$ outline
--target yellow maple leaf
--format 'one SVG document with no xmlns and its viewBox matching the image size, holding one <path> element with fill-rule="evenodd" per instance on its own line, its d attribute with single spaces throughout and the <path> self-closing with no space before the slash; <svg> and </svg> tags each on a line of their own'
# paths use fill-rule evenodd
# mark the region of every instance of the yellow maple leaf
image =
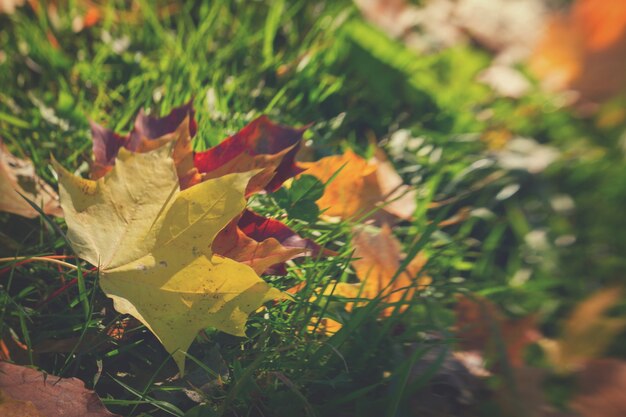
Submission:
<svg viewBox="0 0 626 417">
<path fill-rule="evenodd" d="M 104 177 L 96 181 L 83 179 L 72 174 L 55 162 L 55 168 L 59 176 L 61 202 L 68 227 L 68 238 L 78 256 L 98 267 L 101 273 L 100 286 L 113 301 L 117 311 L 134 316 L 150 329 L 173 356 L 182 374 L 184 369 L 185 352 L 193 341 L 198 331 L 210 326 L 231 334 L 243 336 L 248 315 L 270 299 L 283 298 L 283 293 L 266 284 L 249 266 L 212 254 L 211 244 L 217 233 L 245 208 L 244 192 L 249 180 L 257 171 L 232 174 L 203 182 L 180 192 L 171 146 L 165 146 L 145 153 L 134 153 L 121 149 L 114 168 Z"/>
</svg>

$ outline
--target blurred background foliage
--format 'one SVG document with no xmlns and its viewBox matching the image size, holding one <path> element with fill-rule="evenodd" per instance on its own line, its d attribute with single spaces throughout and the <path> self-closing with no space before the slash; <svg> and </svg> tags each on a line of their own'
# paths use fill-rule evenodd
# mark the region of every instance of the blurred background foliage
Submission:
<svg viewBox="0 0 626 417">
<path fill-rule="evenodd" d="M 465 40 L 417 47 L 409 42 L 407 32 L 428 35 L 428 29 L 412 27 L 398 36 L 368 17 L 367 2 L 333 1 L 177 1 L 30 2 L 0 17 L 0 135 L 16 155 L 31 158 L 43 179 L 55 183 L 47 158 L 51 154 L 84 175 L 91 152 L 89 119 L 122 132 L 128 131 L 139 108 L 161 115 L 193 98 L 200 132 L 194 145 L 199 150 L 216 144 L 262 113 L 289 126 L 314 123 L 307 135 L 307 159 L 331 155 L 350 147 L 367 156 L 376 142 L 385 148 L 405 181 L 415 185 L 423 198 L 422 217 L 395 230 L 405 243 L 425 232 L 430 221 L 460 214 L 465 220 L 429 235 L 429 273 L 434 279 L 429 307 L 417 306 L 412 330 L 442 331 L 455 321 L 449 308 L 454 293 L 471 291 L 495 301 L 511 318 L 539 314 L 543 333 L 555 337 L 561 321 L 588 293 L 612 284 L 623 284 L 626 267 L 626 224 L 625 99 L 621 90 L 601 99 L 572 98 L 571 90 L 547 91 L 541 73 L 533 72 L 528 57 L 508 65 L 527 84 L 522 94 L 504 94 L 481 78 L 500 53 L 468 27 L 460 28 Z M 291 369 L 290 378 L 307 392 L 304 404 L 291 404 L 283 397 L 295 395 L 270 383 L 263 385 L 265 406 L 279 416 L 312 406 L 320 416 L 335 411 L 363 415 L 395 411 L 389 403 L 366 402 L 354 408 L 349 398 L 363 398 L 369 391 L 390 396 L 395 388 L 378 386 L 377 373 L 362 366 L 374 357 L 381 358 L 380 370 L 401 366 L 407 358 L 399 343 L 390 355 L 385 345 L 367 340 L 368 334 L 393 340 L 391 325 L 382 333 L 369 329 L 379 325 L 363 314 L 356 337 L 341 345 L 341 355 L 357 358 L 348 383 L 340 356 L 329 355 L 324 369 L 302 364 L 301 357 L 267 352 L 262 361 L 282 360 L 281 369 Z M 43 223 L 1 214 L 1 256 L 49 251 L 63 247 L 62 239 L 37 232 Z M 227 394 L 224 408 L 244 409 L 254 400 L 254 384 L 232 354 L 222 352 L 235 380 L 246 381 Z M 74 358 L 62 363 L 46 363 L 51 372 L 82 367 Z M 342 275 L 341 265 L 314 265 L 319 275 Z M 608 352 L 626 355 L 626 339 L 616 338 Z M 223 335 L 215 335 L 218 344 L 237 350 L 240 344 Z M 133 389 L 107 391 L 110 405 L 125 405 L 114 401 Z M 59 330 L 57 322 L 50 330 L 26 323 L 42 338 Z M 305 234 L 315 230 L 295 221 L 293 225 Z M 565 7 L 567 2 L 548 2 L 549 7 Z M 267 200 L 265 211 L 280 210 Z M 203 353 L 221 362 L 208 347 Z M 177 403 L 162 390 L 163 401 Z M 251 352 L 263 351 L 254 340 Z"/>
</svg>

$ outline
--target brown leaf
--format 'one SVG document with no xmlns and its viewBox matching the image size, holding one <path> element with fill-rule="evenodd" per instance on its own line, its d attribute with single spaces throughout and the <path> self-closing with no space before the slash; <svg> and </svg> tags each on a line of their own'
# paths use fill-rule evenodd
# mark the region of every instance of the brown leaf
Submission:
<svg viewBox="0 0 626 417">
<path fill-rule="evenodd" d="M 352 240 L 355 261 L 351 262 L 357 276 L 362 283 L 360 297 L 368 299 L 374 299 L 381 296 L 386 303 L 399 303 L 408 301 L 412 298 L 417 290 L 423 289 L 431 283 L 431 278 L 423 274 L 423 268 L 427 260 L 425 256 L 420 253 L 407 265 L 406 269 L 396 276 L 401 264 L 406 256 L 402 251 L 401 244 L 393 235 L 389 226 L 385 225 L 375 233 L 362 228 L 355 230 Z M 389 306 L 383 310 L 383 315 L 388 316 L 394 312 L 396 306 Z M 400 306 L 399 311 L 405 310 L 407 306 Z"/>
<path fill-rule="evenodd" d="M 559 371 L 566 372 L 574 370 L 581 366 L 588 360 L 596 358 L 603 353 L 616 336 L 626 328 L 626 318 L 613 318 L 606 315 L 607 311 L 621 301 L 623 292 L 620 288 L 615 287 L 601 290 L 586 299 L 577 306 L 564 325 L 561 337 L 557 340 L 542 339 L 540 344 L 544 349 L 551 364 Z"/>
<path fill-rule="evenodd" d="M 62 216 L 62 211 L 59 204 L 59 198 L 55 191 L 36 174 L 33 163 L 27 159 L 20 159 L 11 154 L 5 144 L 0 139 L 0 210 L 20 215 L 25 217 L 32 218 L 39 216 L 39 213 L 28 204 L 18 193 L 22 194 L 35 203 L 40 206 L 44 213 L 55 216 Z"/>
<path fill-rule="evenodd" d="M 385 153 L 381 149 L 377 149 L 373 161 L 376 167 L 376 179 L 384 201 L 383 210 L 401 219 L 411 220 L 416 208 L 417 193 L 411 186 L 404 184 L 402 179 L 396 171 L 393 165 L 388 159 Z"/>
<path fill-rule="evenodd" d="M 191 145 L 191 141 L 197 130 L 192 101 L 185 105 L 175 108 L 167 115 L 163 117 L 157 117 L 146 115 L 142 109 L 136 118 L 133 130 L 127 135 L 118 134 L 94 122 L 90 122 L 93 144 L 94 159 L 91 169 L 92 179 L 99 179 L 112 169 L 119 151 L 123 147 L 133 152 L 147 152 L 158 148 L 172 141 L 176 142 L 175 149 L 173 157 L 177 166 L 181 188 L 186 188 L 200 181 L 199 176 L 193 165 L 193 151 Z"/>
<path fill-rule="evenodd" d="M 36 370 L 0 361 L 0 390 L 2 398 L 7 400 L 0 403 L 0 415 L 5 416 L 15 415 L 21 417 L 35 416 L 40 417 L 114 417 L 115 415 L 107 411 L 96 394 L 92 391 L 86 389 L 83 382 L 75 378 L 61 378 L 44 374 Z"/>
<path fill-rule="evenodd" d="M 510 319 L 505 317 L 494 303 L 482 298 L 459 295 L 455 309 L 456 323 L 456 333 L 462 350 L 483 352 L 486 357 L 490 358 L 497 357 L 499 352 L 499 346 L 503 345 L 506 351 L 507 360 L 514 366 L 521 366 L 523 362 L 523 355 L 525 347 L 541 338 L 537 328 L 536 317 L 532 315 L 518 319 Z"/>
<path fill-rule="evenodd" d="M 577 376 L 577 392 L 570 406 L 584 417 L 622 417 L 626 415 L 626 362 L 616 359 L 595 359 L 587 362 L 582 370 Z"/>
<path fill-rule="evenodd" d="M 37 409 L 32 402 L 28 401 L 21 401 L 5 396 L 4 394 L 0 389 L 0 411 L 3 417 L 46 417 L 41 415 Z"/>
<path fill-rule="evenodd" d="M 392 165 L 381 150 L 377 150 L 376 157 L 369 161 L 357 155 L 352 150 L 347 150 L 344 154 L 326 157 L 316 162 L 300 164 L 306 169 L 305 174 L 312 175 L 327 184 L 323 195 L 317 202 L 318 206 L 323 210 L 325 215 L 336 216 L 346 219 L 369 215 L 376 212 L 376 216 L 379 221 L 391 221 L 395 218 L 410 220 L 416 207 L 416 194 L 412 188 L 404 184 Z M 335 174 L 337 174 L 331 182 L 327 183 Z"/>
</svg>

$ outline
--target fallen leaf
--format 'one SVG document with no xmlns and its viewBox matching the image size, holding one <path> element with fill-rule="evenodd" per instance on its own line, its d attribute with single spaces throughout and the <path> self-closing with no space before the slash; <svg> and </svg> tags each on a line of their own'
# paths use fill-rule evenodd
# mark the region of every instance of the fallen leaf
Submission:
<svg viewBox="0 0 626 417">
<path fill-rule="evenodd" d="M 601 50 L 611 46 L 626 35 L 626 3 L 620 0 L 577 0 L 572 7 L 572 15 L 574 20 L 581 28 L 582 33 L 587 35 L 584 39 L 586 47 L 590 50 Z"/>
<path fill-rule="evenodd" d="M 33 369 L 0 361 L 0 414 L 4 417 L 110 417 L 117 416 L 107 411 L 95 392 L 86 389 L 83 382 L 76 378 L 62 378 L 50 375 L 46 375 Z"/>
<path fill-rule="evenodd" d="M 621 0 L 577 0 L 568 12 L 555 14 L 551 17 L 545 34 L 529 60 L 530 69 L 542 80 L 544 87 L 550 90 L 572 89 L 578 92 L 583 102 L 600 102 L 618 94 L 626 89 L 626 3 Z"/>
<path fill-rule="evenodd" d="M 0 14 L 12 14 L 15 12 L 16 8 L 24 5 L 25 4 L 25 0 L 0 0 Z"/>
<path fill-rule="evenodd" d="M 465 43 L 469 43 L 470 39 L 497 54 L 496 60 L 501 64 L 511 64 L 526 58 L 530 54 L 542 35 L 546 17 L 546 6 L 544 0 L 431 0 L 422 2 L 417 6 L 406 0 L 354 0 L 364 17 L 391 37 L 402 40 L 410 48 L 422 53 L 435 51 Z"/>
<path fill-rule="evenodd" d="M 342 307 L 351 312 L 355 305 L 362 306 L 369 300 L 381 297 L 384 302 L 390 304 L 406 302 L 414 296 L 415 292 L 426 288 L 433 280 L 423 272 L 427 259 L 423 253 L 419 253 L 409 263 L 401 273 L 397 273 L 406 256 L 402 251 L 400 242 L 393 236 L 388 225 L 384 225 L 381 229 L 367 228 L 356 228 L 353 233 L 352 244 L 355 250 L 352 265 L 360 282 L 356 283 L 332 283 L 326 286 L 323 292 L 317 291 L 309 301 L 314 302 L 319 296 L 331 296 L 362 300 L 357 302 L 348 302 Z M 325 317 L 320 318 L 316 316 L 311 319 L 311 323 L 308 328 L 310 332 L 314 330 L 323 334 L 331 335 L 340 329 L 342 324 L 333 319 Z M 390 306 L 383 309 L 382 316 L 389 317 L 395 310 L 397 306 Z M 304 289 L 304 283 L 300 283 L 287 292 L 294 294 Z M 407 306 L 403 305 L 399 307 L 399 311 L 404 311 Z"/>
<path fill-rule="evenodd" d="M 380 297 L 388 304 L 407 302 L 412 298 L 417 290 L 423 289 L 431 283 L 432 279 L 424 274 L 423 269 L 427 259 L 424 254 L 420 253 L 406 266 L 405 270 L 398 274 L 400 267 L 406 256 L 402 251 L 401 244 L 393 235 L 389 226 L 385 225 L 375 233 L 363 228 L 356 229 L 353 235 L 352 244 L 355 250 L 352 265 L 362 285 L 359 297 L 367 299 L 374 299 Z M 388 306 L 383 311 L 383 316 L 390 316 L 395 310 L 397 306 Z M 400 312 L 406 309 L 406 304 L 398 308 Z"/>
<path fill-rule="evenodd" d="M 247 125 L 234 135 L 226 139 L 216 146 L 195 155 L 195 166 L 205 179 L 216 178 L 229 173 L 240 172 L 245 172 L 256 169 L 262 169 L 250 182 L 246 191 L 247 195 L 263 190 L 270 192 L 276 191 L 282 185 L 284 181 L 302 172 L 302 169 L 295 164 L 294 159 L 299 149 L 303 133 L 306 127 L 296 129 L 271 122 L 266 116 L 260 116 Z"/>
<path fill-rule="evenodd" d="M 94 140 L 94 152 L 96 156 L 94 166 L 104 168 L 92 170 L 92 177 L 97 178 L 112 169 L 113 162 L 121 147 L 137 152 L 144 152 L 161 147 L 169 143 L 174 143 L 173 157 L 182 190 L 214 176 L 200 175 L 194 164 L 194 153 L 190 141 L 197 131 L 190 102 L 186 105 L 175 109 L 169 115 L 162 118 L 147 116 L 142 112 L 137 116 L 134 129 L 127 137 L 123 137 L 99 126 L 93 124 Z M 287 273 L 281 265 L 288 260 L 300 256 L 317 256 L 321 248 L 309 239 L 303 239 L 281 222 L 264 218 L 246 210 L 239 220 L 234 219 L 218 234 L 213 243 L 214 253 L 249 265 L 259 274 L 265 272 L 281 274 Z M 240 132 L 241 136 L 252 135 L 258 139 L 255 146 L 260 150 L 264 147 L 263 140 L 269 143 L 280 142 L 282 137 L 297 131 L 272 124 L 267 120 L 258 120 L 256 128 L 251 128 L 252 133 Z M 269 180 L 275 175 L 276 163 L 293 149 L 291 146 L 275 155 L 269 155 L 270 161 L 263 155 L 252 158 L 255 162 L 244 166 L 255 168 L 266 168 L 250 180 L 247 190 L 261 191 L 255 185 L 261 177 Z M 265 130 L 269 137 L 259 139 L 256 135 Z M 240 166 L 234 171 L 239 172 L 247 171 Z M 223 174 L 230 169 L 220 170 Z M 246 231 L 238 230 L 245 226 Z M 333 254 L 329 250 L 324 254 Z"/>
<path fill-rule="evenodd" d="M 302 254 L 303 248 L 289 248 L 284 246 L 276 239 L 271 237 L 258 241 L 250 237 L 242 231 L 238 225 L 242 217 L 238 217 L 234 219 L 223 229 L 219 233 L 213 242 L 212 248 L 214 253 L 248 265 L 253 268 L 257 274 L 261 274 L 270 269 L 273 265 L 281 264 Z"/>
<path fill-rule="evenodd" d="M 417 193 L 412 187 L 404 183 L 402 179 L 398 174 L 392 164 L 381 149 L 376 149 L 375 155 L 372 161 L 376 167 L 376 177 L 383 199 L 383 210 L 399 218 L 408 220 L 412 219 L 414 213 L 416 209 Z"/>
<path fill-rule="evenodd" d="M 181 106 L 172 109 L 169 114 L 163 117 L 159 117 L 148 115 L 141 109 L 135 120 L 133 132 L 132 130 L 129 138 L 130 146 L 129 150 L 134 150 L 140 148 L 142 142 L 153 140 L 164 136 L 174 132 L 185 119 L 189 118 L 189 127 L 188 125 L 189 136 L 193 138 L 197 132 L 197 124 L 195 120 L 195 112 L 193 108 L 193 99 Z"/>
<path fill-rule="evenodd" d="M 341 323 L 331 318 L 327 317 L 320 318 L 316 316 L 313 316 L 308 326 L 307 327 L 307 331 L 311 333 L 315 332 L 325 336 L 331 336 L 338 332 L 343 326 Z"/>
<path fill-rule="evenodd" d="M 402 219 L 410 220 L 416 207 L 416 194 L 412 188 L 404 184 L 392 165 L 380 150 L 372 161 L 367 161 L 348 149 L 344 154 L 329 156 L 315 162 L 301 164 L 306 170 L 305 174 L 314 176 L 326 184 L 324 195 L 316 202 L 326 216 L 336 216 L 346 219 L 375 214 L 380 221 L 391 220 L 395 217 Z"/>
<path fill-rule="evenodd" d="M 318 257 L 321 254 L 327 256 L 335 256 L 336 252 L 321 247 L 311 239 L 303 238 L 290 228 L 283 223 L 277 220 L 261 216 L 250 210 L 245 210 L 237 226 L 249 237 L 260 243 L 269 238 L 274 238 L 284 247 L 289 248 L 300 249 L 302 256 Z"/>
<path fill-rule="evenodd" d="M 68 237 L 77 256 L 100 268 L 100 287 L 113 300 L 116 311 L 132 315 L 150 329 L 173 356 L 182 373 L 184 369 L 184 354 L 199 330 L 210 326 L 234 335 L 244 336 L 246 317 L 266 301 L 283 297 L 282 293 L 266 284 L 249 266 L 213 254 L 211 244 L 217 233 L 245 208 L 244 189 L 255 172 L 232 174 L 206 181 L 180 192 L 170 145 L 143 154 L 120 149 L 115 166 L 106 176 L 96 181 L 83 179 L 68 172 L 56 162 L 62 203 L 68 226 Z"/>
<path fill-rule="evenodd" d="M 489 358 L 498 357 L 500 346 L 505 348 L 506 357 L 509 363 L 515 366 L 523 366 L 523 354 L 526 347 L 540 339 L 540 334 L 537 328 L 536 317 L 532 315 L 518 319 L 509 319 L 504 316 L 494 303 L 482 298 L 459 295 L 455 309 L 456 323 L 454 328 L 462 351 L 479 351 Z"/>
<path fill-rule="evenodd" d="M 304 239 L 280 221 L 263 217 L 250 210 L 245 210 L 240 217 L 234 219 L 218 234 L 213 243 L 213 253 L 250 265 L 258 273 L 269 273 L 277 275 L 285 275 L 284 262 L 298 257 L 307 256 L 317 257 L 321 254 L 328 256 L 335 256 L 335 252 L 322 248 L 310 239 Z"/>
<path fill-rule="evenodd" d="M 551 364 L 560 372 L 570 372 L 584 365 L 586 361 L 599 357 L 619 333 L 626 329 L 626 318 L 608 317 L 607 311 L 622 301 L 623 291 L 619 288 L 615 287 L 601 290 L 581 302 L 575 309 L 564 325 L 560 338 L 556 340 L 542 339 L 539 343 L 544 349 Z"/>
<path fill-rule="evenodd" d="M 33 163 L 27 159 L 20 159 L 11 154 L 5 144 L 0 139 L 0 196 L 0 211 L 5 211 L 29 218 L 34 218 L 40 215 L 20 194 L 37 204 L 48 215 L 63 216 L 57 193 L 36 174 Z"/>
<path fill-rule="evenodd" d="M 576 378 L 577 382 L 576 392 L 571 402 L 571 408 L 585 417 L 622 417 L 626 415 L 626 362 L 616 359 L 595 359 L 587 362 Z"/>
<path fill-rule="evenodd" d="M 183 164 L 179 172 L 182 185 L 192 185 L 199 180 L 192 181 L 189 177 L 196 175 L 191 172 L 193 165 L 193 152 L 191 146 L 191 140 L 197 132 L 197 127 L 194 116 L 193 104 L 191 100 L 187 104 L 173 109 L 168 115 L 161 118 L 147 115 L 141 110 L 136 118 L 133 130 L 127 135 L 118 134 L 94 122 L 90 122 L 93 145 L 94 160 L 91 169 L 92 179 L 97 179 L 102 177 L 111 170 L 120 149 L 125 148 L 134 152 L 146 152 L 162 146 L 167 143 L 174 141 L 180 142 L 178 146 L 180 155 L 173 155 L 178 165 Z"/>
</svg>

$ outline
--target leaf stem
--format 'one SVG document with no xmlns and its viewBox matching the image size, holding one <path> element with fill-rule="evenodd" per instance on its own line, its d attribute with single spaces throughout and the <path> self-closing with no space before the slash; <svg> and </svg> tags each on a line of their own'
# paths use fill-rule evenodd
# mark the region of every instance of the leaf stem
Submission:
<svg viewBox="0 0 626 417">
<path fill-rule="evenodd" d="M 22 261 L 18 263 L 22 264 L 27 263 L 33 261 L 40 261 L 53 263 L 61 265 L 74 270 L 78 270 L 77 266 L 61 260 L 56 257 L 40 257 L 36 256 L 32 257 L 26 256 L 20 257 L 12 257 L 0 258 L 0 262 Z M 69 258 L 66 256 L 62 256 L 62 258 Z"/>
</svg>

